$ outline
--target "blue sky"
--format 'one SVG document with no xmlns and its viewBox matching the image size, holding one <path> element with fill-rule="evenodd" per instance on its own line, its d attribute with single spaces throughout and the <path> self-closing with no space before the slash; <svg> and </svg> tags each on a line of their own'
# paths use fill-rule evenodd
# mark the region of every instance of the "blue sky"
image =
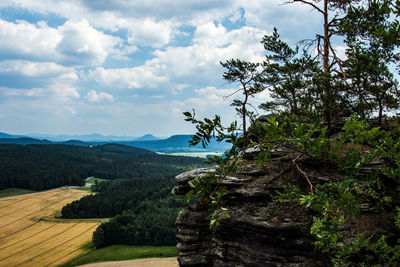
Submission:
<svg viewBox="0 0 400 267">
<path fill-rule="evenodd" d="M 130 0 L 1 0 L 0 8 L 0 131 L 15 134 L 39 133 L 48 134 L 83 134 L 98 133 L 106 135 L 119 135 L 138 136 L 149 133 L 159 136 L 193 133 L 194 129 L 184 121 L 182 112 L 195 109 L 199 118 L 219 114 L 227 121 L 237 119 L 233 110 L 223 98 L 235 89 L 237 85 L 227 83 L 222 79 L 223 69 L 218 62 L 234 58 L 259 62 L 263 60 L 264 52 L 260 42 L 263 36 L 277 27 L 283 39 L 293 44 L 302 39 L 313 38 L 321 29 L 321 19 L 318 13 L 311 11 L 309 7 L 299 4 L 282 5 L 285 1 L 275 0 L 171 0 L 167 1 L 151 0 L 142 1 Z M 255 105 L 264 102 L 269 96 L 263 92 L 258 98 L 252 100 Z"/>
</svg>

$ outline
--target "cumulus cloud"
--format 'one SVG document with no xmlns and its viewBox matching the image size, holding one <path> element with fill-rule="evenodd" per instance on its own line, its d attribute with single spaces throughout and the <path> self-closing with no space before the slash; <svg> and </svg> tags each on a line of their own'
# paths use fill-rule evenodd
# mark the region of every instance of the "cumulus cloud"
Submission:
<svg viewBox="0 0 400 267">
<path fill-rule="evenodd" d="M 0 61 L 0 74 L 17 75 L 35 77 L 46 77 L 61 76 L 62 78 L 73 79 L 77 80 L 77 76 L 73 68 L 63 66 L 53 62 L 32 62 L 24 60 L 7 60 L 3 61 Z"/>
<path fill-rule="evenodd" d="M 75 22 L 69 20 L 57 28 L 51 28 L 45 22 L 40 22 L 35 24 L 20 20 L 15 22 L 10 22 L 0 19 L 0 40 L 8 40 L 5 42 L 0 42 L 0 57 L 7 59 L 22 59 L 38 61 L 52 61 L 59 64 L 88 66 L 102 64 L 110 53 L 112 53 L 114 46 L 120 43 L 120 39 L 97 30 L 90 25 L 87 20 L 83 19 Z"/>
<path fill-rule="evenodd" d="M 92 71 L 88 73 L 87 77 L 94 80 L 103 86 L 112 86 L 115 88 L 133 88 L 150 87 L 154 88 L 168 80 L 169 79 L 161 74 L 159 76 L 157 71 L 154 67 L 145 65 L 141 66 L 132 68 L 126 68 L 106 69 L 102 67 L 99 67 Z"/>
<path fill-rule="evenodd" d="M 61 55 L 61 60 L 67 64 L 76 65 L 101 65 L 105 60 L 107 56 L 112 50 L 114 46 L 120 42 L 119 38 L 105 34 L 97 30 L 90 26 L 87 20 L 84 19 L 77 22 L 68 21 L 63 25 L 58 28 L 62 36 L 61 40 L 57 44 L 56 49 Z"/>
<path fill-rule="evenodd" d="M 113 102 L 114 100 L 113 96 L 112 95 L 108 93 L 102 92 L 97 93 L 95 90 L 91 90 L 85 97 L 88 101 L 92 103 L 99 102 L 103 100 L 109 101 Z"/>
<path fill-rule="evenodd" d="M 130 30 L 130 35 L 128 38 L 128 42 L 131 44 L 138 45 L 155 47 L 159 47 L 165 45 L 169 43 L 172 30 L 171 24 L 167 22 L 156 22 L 150 19 L 145 19 L 134 24 L 134 26 Z"/>
<path fill-rule="evenodd" d="M 58 30 L 53 28 L 49 27 L 44 23 L 33 24 L 26 21 L 20 20 L 16 21 L 15 23 L 6 21 L 0 18 L 0 39 L 5 41 L 0 42 L 0 56 L 3 58 L 7 58 L 12 59 L 19 58 L 49 60 L 59 57 L 58 56 L 55 50 L 57 44 L 62 38 L 62 37 Z"/>
</svg>

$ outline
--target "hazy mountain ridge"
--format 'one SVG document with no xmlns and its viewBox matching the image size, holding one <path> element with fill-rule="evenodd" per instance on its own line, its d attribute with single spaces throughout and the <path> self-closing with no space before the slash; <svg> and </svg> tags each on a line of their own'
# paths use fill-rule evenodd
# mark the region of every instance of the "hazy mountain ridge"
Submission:
<svg viewBox="0 0 400 267">
<path fill-rule="evenodd" d="M 97 140 L 88 141 L 77 139 L 73 139 L 65 141 L 51 141 L 47 139 L 40 139 L 29 137 L 10 137 L 10 135 L 3 133 L 0 135 L 0 144 L 18 144 L 22 145 L 37 144 L 60 144 L 82 146 L 92 146 L 108 144 L 112 143 L 125 145 L 133 147 L 145 149 L 153 151 L 166 153 L 187 152 L 222 152 L 228 150 L 232 146 L 228 143 L 219 143 L 215 140 L 211 140 L 210 144 L 205 149 L 200 145 L 192 147 L 189 146 L 189 142 L 192 138 L 192 135 L 174 135 L 165 139 L 159 139 L 151 134 L 147 134 L 134 140 L 130 140 L 126 141 L 122 140 L 118 140 L 96 141 Z M 86 135 L 86 137 L 91 136 L 95 138 L 102 135 L 95 134 L 91 135 Z M 9 136 L 6 138 L 2 138 L 1 136 Z"/>
</svg>

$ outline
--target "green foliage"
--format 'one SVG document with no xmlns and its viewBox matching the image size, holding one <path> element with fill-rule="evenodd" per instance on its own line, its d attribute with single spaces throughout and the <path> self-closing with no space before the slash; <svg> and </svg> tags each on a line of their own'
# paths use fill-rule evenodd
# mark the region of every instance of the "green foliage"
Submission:
<svg viewBox="0 0 400 267">
<path fill-rule="evenodd" d="M 281 40 L 276 27 L 273 32 L 269 37 L 268 35 L 263 38 L 262 43 L 267 53 L 266 59 L 263 63 L 262 82 L 269 88 L 270 96 L 273 100 L 260 105 L 260 108 L 267 111 L 278 112 L 285 110 L 296 115 L 307 113 L 308 117 L 315 117 L 317 109 L 319 108 L 317 100 L 318 91 L 313 81 L 314 77 L 318 75 L 320 71 L 316 60 L 304 50 L 302 55 L 298 57 L 299 47 L 291 48 L 288 44 Z"/>
<path fill-rule="evenodd" d="M 282 191 L 276 190 L 275 189 L 276 196 L 275 194 L 274 199 L 277 203 L 284 204 L 293 205 L 298 204 L 300 203 L 299 198 L 300 200 L 300 190 L 297 186 L 290 184 L 282 185 Z"/>
<path fill-rule="evenodd" d="M 345 41 L 348 47 L 346 50 L 347 58 L 343 65 L 347 82 L 345 87 L 347 98 L 350 99 L 349 103 L 353 112 L 364 118 L 372 116 L 377 110 L 378 114 L 378 124 L 381 125 L 384 114 L 384 111 L 388 111 L 398 109 L 399 105 L 398 98 L 400 94 L 397 83 L 391 70 L 394 64 L 398 59 L 397 50 L 400 45 L 400 25 L 398 20 L 392 18 L 394 10 L 390 7 L 398 7 L 398 3 L 394 4 L 392 0 L 381 0 L 379 1 L 368 1 L 368 5 L 363 5 L 351 6 L 348 10 L 347 15 L 340 25 L 339 30 L 345 37 Z"/>
<path fill-rule="evenodd" d="M 400 259 L 399 245 L 388 244 L 383 236 L 373 240 L 372 236 L 368 237 L 360 236 L 356 243 L 345 243 L 342 228 L 348 219 L 358 214 L 362 202 L 372 202 L 382 209 L 386 206 L 390 208 L 392 200 L 390 196 L 386 196 L 381 180 L 383 173 L 378 172 L 372 175 L 359 177 L 360 169 L 374 160 L 378 162 L 389 155 L 393 155 L 398 152 L 398 147 L 400 139 L 394 140 L 390 134 L 378 128 L 370 128 L 366 122 L 354 116 L 345 123 L 340 135 L 335 141 L 326 137 L 323 129 L 310 127 L 293 121 L 288 128 L 285 119 L 278 123 L 279 119 L 271 118 L 266 126 L 266 130 L 270 130 L 268 136 L 268 144 L 282 145 L 319 160 L 324 160 L 341 170 L 349 178 L 338 181 L 332 181 L 316 186 L 315 191 L 297 198 L 298 190 L 291 185 L 285 186 L 282 193 L 278 191 L 276 201 L 281 204 L 285 202 L 289 204 L 298 202 L 320 214 L 314 217 L 310 232 L 315 238 L 314 245 L 322 251 L 328 253 L 332 256 L 335 266 L 350 266 L 355 259 L 365 265 L 373 263 L 380 263 L 393 264 Z M 400 167 L 398 158 L 391 157 L 393 173 L 397 173 Z M 369 258 L 359 259 L 355 256 L 362 251 L 369 254 Z M 369 153 L 360 153 L 360 145 L 368 145 Z M 393 222 L 398 226 L 400 218 L 400 208 Z M 399 176 L 391 175 L 392 179 L 399 183 Z M 304 139 L 298 137 L 302 134 L 308 137 Z M 272 137 L 279 137 L 275 141 Z M 326 153 L 330 155 L 322 157 Z M 282 131 L 283 127 L 287 131 Z"/>
<path fill-rule="evenodd" d="M 223 75 L 224 79 L 231 83 L 239 83 L 240 87 L 233 95 L 239 92 L 241 92 L 243 96 L 243 100 L 238 99 L 234 99 L 230 105 L 236 107 L 237 112 L 242 118 L 242 124 L 241 129 L 243 133 L 244 137 L 244 142 L 247 143 L 247 116 L 251 119 L 254 117 L 252 112 L 249 111 L 247 107 L 249 104 L 248 102 L 250 97 L 254 97 L 254 95 L 264 90 L 266 85 L 261 81 L 261 71 L 260 64 L 258 63 L 247 62 L 242 60 L 236 59 L 232 59 L 225 62 L 221 62 L 221 64 L 226 70 Z"/>
<path fill-rule="evenodd" d="M 208 206 L 210 213 L 210 228 L 213 229 L 218 226 L 223 218 L 229 218 L 229 214 L 227 209 L 223 207 L 223 202 L 222 198 L 227 192 L 226 188 L 220 186 L 220 184 L 230 172 L 234 172 L 237 167 L 237 160 L 240 150 L 239 145 L 241 140 L 238 137 L 237 130 L 238 130 L 236 121 L 232 123 L 229 127 L 225 127 L 221 124 L 219 116 L 215 116 L 215 120 L 210 120 L 206 118 L 203 121 L 195 119 L 195 113 L 185 112 L 186 120 L 196 125 L 197 131 L 190 143 L 190 145 L 196 145 L 201 142 L 205 146 L 208 144 L 211 138 L 215 138 L 220 142 L 224 141 L 233 144 L 230 150 L 225 152 L 222 156 L 216 156 L 208 159 L 207 163 L 219 165 L 214 173 L 210 173 L 198 179 L 192 180 L 189 184 L 192 189 L 186 194 L 186 201 L 189 202 L 193 196 L 197 196 L 202 204 Z"/>
<path fill-rule="evenodd" d="M 97 194 L 86 196 L 63 207 L 62 212 L 62 218 L 99 218 L 112 217 L 110 221 L 102 224 L 97 228 L 93 235 L 93 242 L 96 247 L 102 247 L 114 244 L 147 245 L 176 245 L 175 233 L 176 233 L 174 224 L 178 213 L 183 207 L 183 201 L 171 195 L 170 191 L 174 183 L 174 177 L 161 179 L 119 179 L 108 182 L 103 182 L 92 186 Z"/>
</svg>

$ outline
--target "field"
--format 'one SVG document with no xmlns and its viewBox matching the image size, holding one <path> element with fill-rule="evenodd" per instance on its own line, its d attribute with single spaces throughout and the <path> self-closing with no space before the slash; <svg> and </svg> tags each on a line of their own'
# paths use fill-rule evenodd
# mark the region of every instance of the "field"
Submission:
<svg viewBox="0 0 400 267">
<path fill-rule="evenodd" d="M 91 177 L 90 177 L 86 179 L 86 183 L 89 184 L 95 184 L 96 180 L 98 183 L 103 182 L 107 182 L 110 180 L 106 179 Z"/>
<path fill-rule="evenodd" d="M 66 204 L 82 197 L 87 193 L 83 191 L 67 188 L 61 188 L 27 195 L 23 195 L 0 199 L 0 266 L 56 266 L 62 264 L 79 255 L 86 252 L 88 249 L 85 245 L 91 240 L 92 234 L 101 221 L 97 220 L 63 220 L 54 218 L 59 214 L 62 207 Z"/>
</svg>

